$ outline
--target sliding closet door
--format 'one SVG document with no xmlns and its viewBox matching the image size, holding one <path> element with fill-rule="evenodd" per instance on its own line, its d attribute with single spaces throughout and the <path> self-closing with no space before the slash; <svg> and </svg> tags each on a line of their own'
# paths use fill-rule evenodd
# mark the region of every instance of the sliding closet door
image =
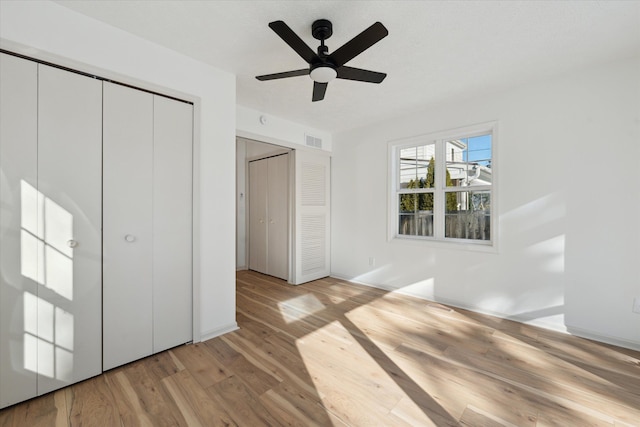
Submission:
<svg viewBox="0 0 640 427">
<path fill-rule="evenodd" d="M 103 253 L 104 264 L 103 273 L 104 322 L 103 329 L 104 351 L 103 366 L 105 370 L 150 355 L 153 347 L 152 302 L 152 253 L 153 237 L 151 220 L 153 209 L 152 201 L 153 95 L 116 84 L 104 82 L 104 134 L 103 163 L 104 210 L 103 219 L 104 232 Z"/>
<path fill-rule="evenodd" d="M 267 245 L 267 274 L 286 280 L 288 279 L 288 242 L 289 236 L 288 231 L 289 225 L 288 220 L 289 204 L 288 200 L 289 188 L 289 154 L 272 157 L 267 159 L 268 163 L 267 185 L 268 187 L 268 213 L 267 217 L 268 223 L 267 232 L 268 236 Z"/>
<path fill-rule="evenodd" d="M 41 249 L 39 262 L 44 271 L 38 293 L 38 393 L 41 394 L 101 373 L 102 338 L 101 307 L 101 229 L 102 207 L 101 181 L 102 121 L 102 81 L 39 64 L 38 95 L 38 183 L 37 188 L 39 223 L 43 228 L 36 238 Z"/>
<path fill-rule="evenodd" d="M 153 353 L 192 341 L 192 136 L 193 120 L 192 105 L 163 97 L 154 95 L 153 203 L 153 234 L 154 238 L 153 253 Z"/>
<path fill-rule="evenodd" d="M 0 53 L 0 273 L 0 409 L 35 396 L 37 392 L 36 374 L 37 370 L 37 312 L 38 288 L 41 282 L 39 265 L 38 248 L 42 246 L 38 225 L 37 158 L 37 63 Z"/>
<path fill-rule="evenodd" d="M 289 224 L 288 220 L 289 204 L 289 154 L 285 154 L 249 162 L 249 269 L 277 277 L 288 281 L 288 256 Z"/>
<path fill-rule="evenodd" d="M 267 273 L 267 181 L 268 172 L 266 159 L 249 162 L 249 269 L 262 273 Z"/>
</svg>

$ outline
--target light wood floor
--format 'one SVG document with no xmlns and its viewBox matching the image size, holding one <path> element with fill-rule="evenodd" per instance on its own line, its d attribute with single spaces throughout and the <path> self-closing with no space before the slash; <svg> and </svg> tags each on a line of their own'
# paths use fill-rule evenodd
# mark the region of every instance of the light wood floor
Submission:
<svg viewBox="0 0 640 427">
<path fill-rule="evenodd" d="M 531 327 L 516 323 L 328 278 L 293 288 L 280 280 L 250 272 L 239 272 L 237 280 L 237 318 L 241 330 L 199 344 L 183 346 L 121 367 L 89 380 L 1 411 L 0 426 L 224 426 L 228 425 L 367 426 L 613 426 L 640 425 L 640 353 Z"/>
</svg>

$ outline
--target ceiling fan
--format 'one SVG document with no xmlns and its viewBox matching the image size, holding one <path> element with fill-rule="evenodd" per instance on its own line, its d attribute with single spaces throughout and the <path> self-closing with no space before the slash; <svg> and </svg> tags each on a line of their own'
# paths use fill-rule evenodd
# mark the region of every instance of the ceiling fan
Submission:
<svg viewBox="0 0 640 427">
<path fill-rule="evenodd" d="M 317 49 L 317 54 L 283 21 L 276 21 L 269 23 L 269 27 L 277 34 L 303 59 L 309 64 L 309 68 L 271 74 L 256 76 L 257 80 L 264 81 L 298 76 L 309 75 L 314 82 L 312 101 L 320 101 L 324 98 L 328 83 L 336 78 L 373 83 L 381 83 L 387 74 L 345 66 L 346 63 L 388 35 L 388 31 L 381 22 L 376 22 L 332 53 L 328 53 L 328 47 L 323 43 L 333 34 L 332 23 L 324 18 L 312 23 L 312 36 L 319 40 L 321 44 Z"/>
</svg>

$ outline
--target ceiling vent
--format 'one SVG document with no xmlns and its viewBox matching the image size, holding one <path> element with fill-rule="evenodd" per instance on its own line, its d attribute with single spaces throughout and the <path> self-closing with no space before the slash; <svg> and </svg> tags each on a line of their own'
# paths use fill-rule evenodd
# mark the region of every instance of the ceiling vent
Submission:
<svg viewBox="0 0 640 427">
<path fill-rule="evenodd" d="M 309 135 L 305 135 L 305 139 L 306 145 L 312 147 L 320 149 L 322 149 L 322 139 L 320 138 Z"/>
</svg>

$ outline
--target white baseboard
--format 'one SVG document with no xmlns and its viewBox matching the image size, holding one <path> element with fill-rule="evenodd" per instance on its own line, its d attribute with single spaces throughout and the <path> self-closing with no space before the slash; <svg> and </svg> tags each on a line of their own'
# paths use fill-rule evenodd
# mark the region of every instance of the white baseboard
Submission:
<svg viewBox="0 0 640 427">
<path fill-rule="evenodd" d="M 588 339 L 605 343 L 638 351 L 640 351 L 640 342 L 623 339 L 621 338 L 608 336 L 599 334 L 577 327 L 567 325 L 568 332 L 573 335 Z"/>
<path fill-rule="evenodd" d="M 373 284 L 351 279 L 347 276 L 339 273 L 332 273 L 330 276 L 353 283 L 380 289 L 399 294 L 412 296 L 417 298 L 471 311 L 534 326 L 549 330 L 572 335 L 600 342 L 630 349 L 640 351 L 640 342 L 628 340 L 616 337 L 603 335 L 569 325 L 562 327 L 555 323 L 544 322 L 544 319 L 533 319 L 527 316 L 511 315 L 503 313 L 486 310 L 455 301 L 442 298 L 429 299 L 413 293 L 404 292 L 400 289 L 385 285 Z"/>
<path fill-rule="evenodd" d="M 208 340 L 225 334 L 240 329 L 235 321 L 234 323 L 226 326 L 222 328 L 214 329 L 216 330 L 207 331 L 202 333 L 200 338 L 200 342 Z"/>
<path fill-rule="evenodd" d="M 450 306 L 471 311 L 482 314 L 488 315 L 499 318 L 514 321 L 520 323 L 558 332 L 568 334 L 567 328 L 556 323 L 547 322 L 543 319 L 534 318 L 524 315 L 511 315 L 504 313 L 480 308 L 444 298 L 437 298 L 436 302 Z"/>
<path fill-rule="evenodd" d="M 381 284 L 374 284 L 353 279 L 343 274 L 337 273 L 332 272 L 330 276 L 331 277 L 346 281 L 360 285 L 366 286 L 400 294 L 415 296 L 418 298 L 425 299 L 426 301 L 426 298 L 419 296 L 407 293 L 403 293 L 400 289 L 392 287 L 387 285 Z"/>
</svg>

